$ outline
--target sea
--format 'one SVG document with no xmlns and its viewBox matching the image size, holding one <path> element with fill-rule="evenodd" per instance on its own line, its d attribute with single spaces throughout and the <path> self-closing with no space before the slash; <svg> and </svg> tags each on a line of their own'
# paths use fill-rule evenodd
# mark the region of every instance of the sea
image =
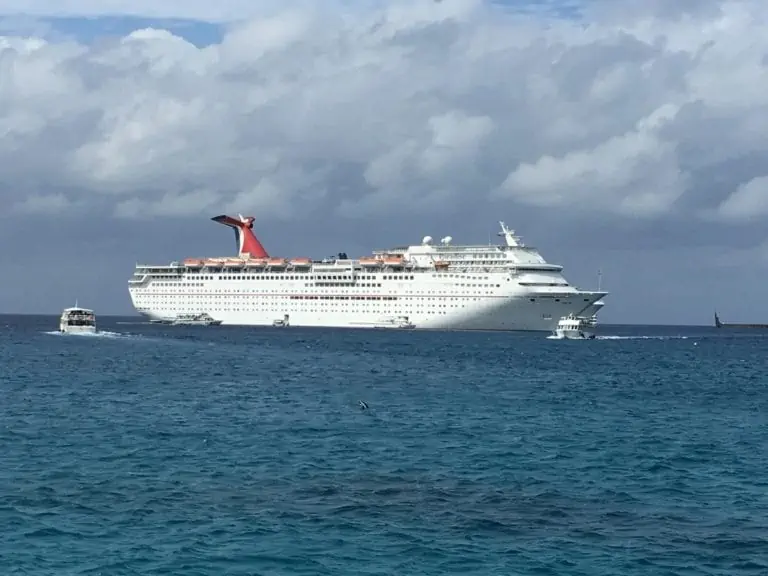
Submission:
<svg viewBox="0 0 768 576">
<path fill-rule="evenodd" d="M 90 336 L 57 335 L 55 316 L 1 316 L 0 321 L 0 574 L 7 576 L 212 576 L 349 575 L 766 576 L 768 561 L 768 331 L 658 326 L 600 326 L 595 341 L 548 340 L 545 334 L 223 327 L 177 327 L 145 324 L 136 318 L 98 318 L 100 333 Z"/>
</svg>

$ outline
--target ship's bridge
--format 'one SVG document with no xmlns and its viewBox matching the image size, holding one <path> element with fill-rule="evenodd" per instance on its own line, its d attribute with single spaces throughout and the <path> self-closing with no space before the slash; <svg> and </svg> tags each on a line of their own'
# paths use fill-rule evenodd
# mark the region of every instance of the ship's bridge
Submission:
<svg viewBox="0 0 768 576">
<path fill-rule="evenodd" d="M 506 243 L 499 245 L 453 245 L 451 236 L 446 236 L 437 243 L 429 236 L 424 237 L 421 244 L 385 251 L 390 254 L 397 252 L 404 254 L 406 260 L 416 267 L 428 267 L 461 269 L 508 270 L 546 272 L 561 272 L 562 266 L 548 263 L 536 248 L 524 245 L 516 235 L 501 222 L 502 231 L 498 235 L 504 237 Z"/>
</svg>

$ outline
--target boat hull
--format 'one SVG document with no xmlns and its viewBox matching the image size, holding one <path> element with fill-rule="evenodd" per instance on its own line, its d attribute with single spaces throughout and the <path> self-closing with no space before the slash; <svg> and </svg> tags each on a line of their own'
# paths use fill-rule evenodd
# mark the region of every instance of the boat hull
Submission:
<svg viewBox="0 0 768 576">
<path fill-rule="evenodd" d="M 291 326 L 346 328 L 401 328 L 398 319 L 408 317 L 408 329 L 455 330 L 485 330 L 553 332 L 562 316 L 579 313 L 591 304 L 588 300 L 597 300 L 603 294 L 579 293 L 570 298 L 530 298 L 529 295 L 508 297 L 488 297 L 461 304 L 453 303 L 454 308 L 444 308 L 452 304 L 420 305 L 422 313 L 413 308 L 420 308 L 404 298 L 404 304 L 372 305 L 369 310 L 353 309 L 347 300 L 331 300 L 319 310 L 304 310 L 288 301 L 278 310 L 278 305 L 265 305 L 263 300 L 255 299 L 253 303 L 239 302 L 235 311 L 203 309 L 203 305 L 192 303 L 182 312 L 189 313 L 206 312 L 224 325 L 257 326 L 273 326 L 276 320 L 283 319 L 285 314 L 289 314 Z M 145 308 L 139 312 L 154 321 L 165 321 L 173 319 L 161 310 Z M 177 301 L 177 313 L 182 302 Z"/>
<path fill-rule="evenodd" d="M 80 326 L 76 325 L 67 325 L 63 323 L 60 323 L 59 330 L 61 333 L 74 334 L 93 334 L 97 332 L 97 331 L 95 326 L 85 325 Z"/>
<path fill-rule="evenodd" d="M 560 339 L 583 340 L 594 339 L 595 335 L 592 333 L 587 331 L 581 330 L 557 329 L 554 333 L 552 337 L 554 339 Z"/>
</svg>

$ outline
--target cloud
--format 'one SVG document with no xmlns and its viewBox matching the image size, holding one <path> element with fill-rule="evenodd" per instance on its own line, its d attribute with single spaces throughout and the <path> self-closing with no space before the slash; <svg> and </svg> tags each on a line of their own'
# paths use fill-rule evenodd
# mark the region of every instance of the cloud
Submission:
<svg viewBox="0 0 768 576">
<path fill-rule="evenodd" d="M 658 135 L 663 123 L 653 117 L 668 115 L 664 110 L 657 110 L 648 118 L 641 121 L 635 129 L 607 140 L 590 149 L 581 149 L 570 152 L 561 157 L 542 156 L 534 163 L 523 163 L 507 177 L 498 194 L 545 207 L 592 208 L 596 203 L 607 204 L 618 214 L 629 216 L 650 216 L 663 215 L 672 209 L 676 201 L 685 191 L 686 179 L 680 168 L 674 144 L 666 141 Z"/>
<path fill-rule="evenodd" d="M 718 209 L 719 216 L 726 220 L 737 221 L 747 221 L 753 219 L 764 219 L 768 214 L 768 176 L 761 176 L 753 179 L 746 183 L 739 186 L 737 190 L 722 202 Z"/>
<path fill-rule="evenodd" d="M 119 218 L 205 215 L 222 209 L 292 219 L 318 211 L 351 218 L 425 214 L 457 215 L 479 205 L 532 207 L 577 220 L 601 215 L 622 220 L 696 220 L 709 211 L 731 219 L 764 212 L 762 166 L 746 161 L 768 152 L 768 92 L 765 80 L 768 44 L 763 34 L 768 8 L 756 1 L 656 2 L 600 3 L 585 8 L 589 21 L 555 18 L 539 11 L 529 14 L 479 0 L 358 3 L 355 8 L 304 2 L 258 4 L 250 2 L 186 3 L 182 14 L 174 3 L 130 3 L 142 15 L 218 18 L 251 17 L 228 26 L 221 42 L 199 47 L 172 32 L 151 27 L 85 44 L 21 35 L 0 37 L 0 195 L 13 212 L 74 211 L 107 213 Z M 76 12 L 124 12 L 129 3 L 80 2 Z M 39 14 L 50 14 L 70 4 L 40 2 Z M 0 3 L 0 12 L 9 12 L 10 3 Z"/>
</svg>

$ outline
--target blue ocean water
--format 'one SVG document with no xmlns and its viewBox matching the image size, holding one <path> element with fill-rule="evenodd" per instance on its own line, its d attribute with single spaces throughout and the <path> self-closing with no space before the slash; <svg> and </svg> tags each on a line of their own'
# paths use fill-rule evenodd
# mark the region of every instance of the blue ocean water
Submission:
<svg viewBox="0 0 768 576">
<path fill-rule="evenodd" d="M 582 342 L 556 341 L 529 334 L 162 327 L 100 317 L 101 336 L 55 336 L 56 317 L 0 317 L 0 574 L 11 575 L 447 575 L 768 575 L 768 332 L 736 332 L 706 328 L 602 328 L 603 339 Z"/>
</svg>

